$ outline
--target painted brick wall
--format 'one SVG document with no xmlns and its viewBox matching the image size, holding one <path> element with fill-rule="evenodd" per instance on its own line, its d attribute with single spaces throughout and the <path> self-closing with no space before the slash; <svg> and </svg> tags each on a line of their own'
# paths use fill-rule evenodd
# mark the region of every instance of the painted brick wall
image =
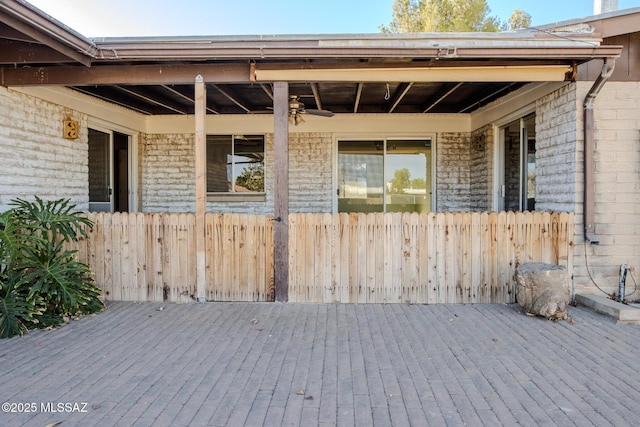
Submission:
<svg viewBox="0 0 640 427">
<path fill-rule="evenodd" d="M 582 151 L 578 152 L 576 146 L 582 146 L 582 133 L 577 130 L 582 129 L 577 123 L 578 105 L 576 93 L 576 84 L 570 84 L 538 100 L 536 104 L 536 210 L 548 210 L 562 212 L 569 212 L 576 211 L 576 191 L 582 191 L 582 186 L 578 182 L 578 175 L 582 170 Z"/>
<path fill-rule="evenodd" d="M 471 173 L 469 165 L 471 160 L 470 143 L 471 137 L 470 133 L 443 133 L 438 135 L 437 146 L 436 180 L 437 184 L 437 211 L 468 211 L 471 206 Z"/>
<path fill-rule="evenodd" d="M 16 198 L 32 199 L 34 195 L 48 200 L 68 197 L 81 210 L 88 210 L 88 142 L 86 116 L 72 110 L 35 98 L 0 87 L 0 176 L 0 211 L 6 210 L 10 201 Z M 81 132 L 78 139 L 68 140 L 62 137 L 63 120 L 68 117 L 79 122 Z"/>
<path fill-rule="evenodd" d="M 328 213 L 332 212 L 332 197 L 336 190 L 332 188 L 332 178 L 333 148 L 331 134 L 319 133 L 307 133 L 303 134 L 294 133 L 290 134 L 290 148 L 289 153 L 290 173 L 290 211 L 295 212 L 315 212 Z"/>
<path fill-rule="evenodd" d="M 470 209 L 477 211 L 486 211 L 491 209 L 492 199 L 492 173 L 491 175 L 493 160 L 493 127 L 488 125 L 471 133 L 470 158 Z"/>
<path fill-rule="evenodd" d="M 146 212 L 195 212 L 195 142 L 193 134 L 142 134 L 140 140 L 142 149 L 141 166 L 141 190 L 142 196 L 141 211 Z"/>
<path fill-rule="evenodd" d="M 141 162 L 142 212 L 178 212 L 195 210 L 195 181 L 194 136 L 189 134 L 179 134 L 161 135 L 156 134 L 141 136 L 142 153 Z M 290 138 L 289 158 L 290 170 L 290 212 L 332 212 L 332 138 L 330 134 L 316 133 L 291 133 Z M 265 137 L 265 180 L 266 194 L 265 201 L 240 201 L 208 202 L 207 211 L 223 212 L 273 214 L 273 135 L 268 133 Z"/>
<path fill-rule="evenodd" d="M 590 272 L 597 285 L 609 292 L 617 290 L 620 265 L 627 264 L 636 270 L 631 273 L 635 278 L 637 283 L 640 279 L 640 82 L 622 82 L 608 81 L 596 99 L 594 108 L 595 128 L 594 134 L 595 142 L 595 233 L 599 241 L 599 245 L 583 245 L 583 225 L 581 215 L 576 217 L 579 221 L 576 233 L 575 282 L 578 289 L 584 287 L 595 288 L 589 277 Z M 580 106 L 592 82 L 579 82 L 577 89 L 577 97 Z M 632 292 L 634 284 L 630 276 L 627 276 L 628 293 Z M 578 209 L 582 212 L 582 194 L 578 194 Z M 582 113 L 579 109 L 579 129 L 582 129 Z M 630 298 L 640 300 L 640 290 Z M 582 157 L 581 152 L 579 158 L 580 171 L 582 171 Z M 587 256 L 589 272 L 585 265 L 585 250 Z M 584 139 L 579 131 L 579 140 Z"/>
<path fill-rule="evenodd" d="M 537 174 L 538 209 L 575 212 L 574 286 L 576 291 L 599 292 L 596 285 L 606 292 L 617 291 L 620 265 L 628 264 L 638 272 L 640 267 L 640 113 L 640 82 L 617 82 L 609 81 L 603 88 L 596 100 L 594 112 L 595 164 L 595 234 L 599 241 L 597 245 L 585 244 L 583 218 L 583 100 L 593 82 L 580 82 L 566 86 L 552 94 L 538 100 L 536 121 L 537 135 Z M 627 283 L 631 287 L 634 283 L 628 276 Z"/>
</svg>

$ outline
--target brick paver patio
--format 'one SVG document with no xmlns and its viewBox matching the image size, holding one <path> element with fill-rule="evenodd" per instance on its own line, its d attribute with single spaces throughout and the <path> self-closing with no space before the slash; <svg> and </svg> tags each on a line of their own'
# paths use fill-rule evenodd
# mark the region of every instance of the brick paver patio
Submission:
<svg viewBox="0 0 640 427">
<path fill-rule="evenodd" d="M 101 314 L 75 321 L 57 330 L 32 332 L 23 337 L 0 341 L 0 402 L 4 403 L 0 426 L 39 426 L 62 420 L 62 426 L 314 426 L 541 425 L 577 426 L 637 425 L 640 412 L 640 326 L 618 324 L 581 306 L 569 309 L 573 320 L 555 323 L 523 315 L 515 305 L 315 305 L 268 303 L 143 304 L 114 302 Z"/>
</svg>

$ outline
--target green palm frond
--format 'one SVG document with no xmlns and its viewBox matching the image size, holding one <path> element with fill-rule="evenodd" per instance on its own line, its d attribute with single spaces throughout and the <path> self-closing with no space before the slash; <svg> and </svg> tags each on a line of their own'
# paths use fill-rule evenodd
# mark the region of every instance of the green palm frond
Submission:
<svg viewBox="0 0 640 427">
<path fill-rule="evenodd" d="M 52 233 L 54 235 L 50 237 L 57 239 L 59 235 L 62 240 L 68 241 L 77 239 L 78 234 L 84 237 L 88 236 L 85 228 L 91 229 L 93 225 L 89 219 L 78 215 L 75 211 L 75 205 L 71 204 L 69 199 L 62 199 L 50 201 L 44 201 L 36 196 L 34 202 L 29 202 L 22 199 L 15 199 L 11 204 L 14 208 L 15 215 L 21 222 L 35 225 L 36 229 Z"/>
<path fill-rule="evenodd" d="M 4 276 L 0 285 L 0 338 L 7 338 L 17 335 L 21 335 L 29 329 L 37 324 L 37 316 L 41 315 L 45 309 L 44 299 L 38 295 L 33 298 L 29 298 L 23 286 L 23 278 L 11 271 L 10 274 Z"/>
<path fill-rule="evenodd" d="M 103 309 L 100 289 L 95 286 L 89 267 L 77 260 L 76 250 L 67 250 L 65 242 L 77 240 L 78 235 L 86 237 L 93 224 L 90 220 L 74 212 L 75 206 L 68 200 L 45 201 L 35 196 L 35 202 L 18 199 L 11 202 L 13 208 L 0 215 L 0 337 L 22 334 L 28 328 L 49 326 L 61 323 L 66 315 L 94 313 Z"/>
</svg>

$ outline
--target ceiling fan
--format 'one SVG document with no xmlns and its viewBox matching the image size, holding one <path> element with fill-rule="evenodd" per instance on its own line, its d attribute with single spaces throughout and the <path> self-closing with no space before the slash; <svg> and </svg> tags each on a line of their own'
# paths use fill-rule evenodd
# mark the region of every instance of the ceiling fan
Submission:
<svg viewBox="0 0 640 427">
<path fill-rule="evenodd" d="M 289 121 L 296 126 L 301 123 L 304 123 L 303 114 L 307 114 L 325 117 L 330 117 L 334 116 L 334 113 L 328 110 L 312 109 L 306 109 L 304 103 L 300 102 L 300 97 L 296 95 L 291 95 L 289 98 Z"/>
</svg>

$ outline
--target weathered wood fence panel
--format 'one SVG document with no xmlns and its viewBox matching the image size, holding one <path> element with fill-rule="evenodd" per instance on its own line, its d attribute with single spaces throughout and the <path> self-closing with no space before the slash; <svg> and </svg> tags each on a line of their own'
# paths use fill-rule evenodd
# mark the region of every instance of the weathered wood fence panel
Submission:
<svg viewBox="0 0 640 427">
<path fill-rule="evenodd" d="M 511 303 L 515 301 L 514 282 L 515 269 L 520 263 L 537 261 L 565 265 L 570 275 L 573 268 L 573 214 L 542 212 L 467 212 L 469 213 L 391 214 L 294 214 L 289 215 L 289 263 L 290 267 L 289 300 L 299 302 L 390 303 Z"/>
<path fill-rule="evenodd" d="M 389 214 L 289 214 L 289 301 L 305 302 L 382 303 L 514 303 L 514 275 L 517 264 L 536 261 L 565 265 L 569 275 L 573 270 L 573 214 L 541 212 L 468 212 L 470 213 Z M 165 214 L 90 213 L 86 216 L 96 224 L 88 237 L 77 243 L 79 259 L 91 267 L 106 300 L 188 302 L 196 299 L 195 215 L 189 213 Z M 227 214 L 208 213 L 205 218 L 207 299 L 214 301 L 274 301 L 274 273 L 273 220 L 263 215 Z"/>
<path fill-rule="evenodd" d="M 195 215 L 188 213 L 137 214 L 133 213 L 86 213 L 87 217 L 95 223 L 87 238 L 81 238 L 77 245 L 79 259 L 90 266 L 106 300 L 139 301 L 163 301 L 182 302 L 195 301 L 196 290 Z M 219 301 L 273 301 L 273 223 L 264 216 L 208 214 L 206 216 L 207 265 L 206 272 L 208 286 L 207 299 Z"/>
<path fill-rule="evenodd" d="M 140 301 L 164 301 L 185 302 L 194 300 L 196 287 L 195 268 L 195 218 L 193 214 L 87 213 L 87 217 L 94 222 L 94 227 L 87 238 L 81 238 L 78 243 L 79 259 L 89 265 L 94 273 L 96 284 L 102 289 L 105 300 Z"/>
<path fill-rule="evenodd" d="M 206 234 L 206 256 L 207 300 L 218 301 L 273 301 L 275 296 L 274 277 L 273 236 L 273 222 L 269 217 L 262 215 L 230 214 L 216 214 L 208 213 L 205 218 Z"/>
</svg>

